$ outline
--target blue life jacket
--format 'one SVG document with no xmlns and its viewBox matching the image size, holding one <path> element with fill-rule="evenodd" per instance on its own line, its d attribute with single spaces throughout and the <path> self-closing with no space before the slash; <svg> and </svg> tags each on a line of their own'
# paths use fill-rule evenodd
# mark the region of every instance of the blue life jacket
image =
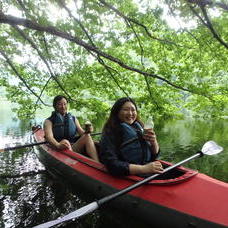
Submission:
<svg viewBox="0 0 228 228">
<path fill-rule="evenodd" d="M 152 157 L 151 150 L 150 146 L 147 141 L 142 138 L 142 134 L 143 130 L 141 125 L 137 122 L 136 122 L 131 125 L 130 125 L 126 123 L 121 123 L 122 132 L 123 136 L 123 141 L 122 145 L 129 140 L 136 138 L 134 141 L 121 147 L 120 148 L 120 155 L 123 160 L 135 164 L 145 164 L 152 161 Z"/>
<path fill-rule="evenodd" d="M 66 139 L 70 141 L 72 143 L 76 142 L 77 127 L 76 126 L 75 121 L 75 117 L 70 114 L 72 113 L 68 113 L 64 116 L 63 117 L 60 113 L 54 112 L 53 112 L 51 116 L 48 119 L 52 122 L 53 128 L 52 126 L 53 134 L 54 138 L 58 141 L 61 141 L 62 139 Z"/>
</svg>

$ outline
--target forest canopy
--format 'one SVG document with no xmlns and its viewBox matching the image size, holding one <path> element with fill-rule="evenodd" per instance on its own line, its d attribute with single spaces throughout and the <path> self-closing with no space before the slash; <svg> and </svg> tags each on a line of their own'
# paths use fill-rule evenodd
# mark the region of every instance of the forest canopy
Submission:
<svg viewBox="0 0 228 228">
<path fill-rule="evenodd" d="M 6 88 L 7 99 L 18 104 L 17 115 L 22 118 L 32 118 L 36 110 L 50 106 L 52 98 L 59 93 L 69 97 L 71 109 L 83 111 L 92 118 L 103 114 L 118 97 L 129 96 L 134 98 L 139 106 L 142 116 L 153 115 L 164 118 L 174 118 L 178 116 L 185 115 L 204 117 L 228 117 L 228 4 L 226 0 L 162 0 L 158 1 L 144 0 L 50 0 L 2 0 L 0 4 L 0 85 Z"/>
</svg>

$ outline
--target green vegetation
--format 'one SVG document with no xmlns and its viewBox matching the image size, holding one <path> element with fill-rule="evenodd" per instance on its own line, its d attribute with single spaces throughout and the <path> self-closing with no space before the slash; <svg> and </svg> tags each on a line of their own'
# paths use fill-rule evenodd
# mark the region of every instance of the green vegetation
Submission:
<svg viewBox="0 0 228 228">
<path fill-rule="evenodd" d="M 152 113 L 157 118 L 176 118 L 186 114 L 194 116 L 207 117 L 219 117 L 228 116 L 228 39 L 228 5 L 222 0 L 198 0 L 163 1 L 131 0 L 122 1 L 116 0 L 83 0 L 79 1 L 67 0 L 38 0 L 34 1 L 26 0 L 2 0 L 0 4 L 0 85 L 6 87 L 7 97 L 11 102 L 19 104 L 17 111 L 19 117 L 24 118 L 32 117 L 36 110 L 50 104 L 53 96 L 60 93 L 70 97 L 71 108 L 87 114 L 86 118 L 94 118 L 101 115 L 108 110 L 113 101 L 122 96 L 130 96 L 136 99 L 142 111 L 141 115 L 144 117 Z"/>
</svg>

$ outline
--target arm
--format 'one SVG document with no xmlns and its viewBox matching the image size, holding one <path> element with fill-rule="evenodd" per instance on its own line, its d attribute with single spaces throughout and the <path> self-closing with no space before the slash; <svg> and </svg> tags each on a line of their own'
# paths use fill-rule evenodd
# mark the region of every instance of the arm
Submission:
<svg viewBox="0 0 228 228">
<path fill-rule="evenodd" d="M 108 135 L 102 135 L 102 137 L 100 143 L 100 159 L 102 163 L 104 163 L 109 172 L 113 175 L 120 176 L 129 175 L 129 163 L 124 161 L 122 161 L 118 158 L 117 151 L 115 144 L 113 142 L 112 136 Z"/>
<path fill-rule="evenodd" d="M 159 161 L 156 161 L 148 163 L 144 165 L 142 165 L 130 164 L 129 167 L 129 173 L 133 175 L 144 174 L 161 173 L 163 172 L 163 168 L 160 162 Z"/>
<path fill-rule="evenodd" d="M 106 166 L 106 167 L 112 175 L 116 175 L 120 176 L 129 175 L 147 174 L 156 173 L 162 173 L 163 169 L 161 163 L 158 161 L 151 162 L 149 163 L 144 165 L 130 164 L 128 162 L 122 161 L 118 158 L 117 154 L 117 150 L 112 141 L 110 136 L 103 135 L 101 140 L 100 147 L 101 148 L 100 155 L 100 159 Z"/>
<path fill-rule="evenodd" d="M 44 123 L 44 131 L 46 140 L 53 146 L 57 148 L 58 149 L 64 149 L 68 148 L 71 149 L 71 146 L 68 140 L 62 140 L 59 142 L 54 138 L 52 128 L 52 122 L 50 120 L 46 119 Z"/>
<path fill-rule="evenodd" d="M 77 129 L 78 133 L 80 136 L 84 134 L 85 131 L 84 131 L 79 122 L 75 117 L 75 122 Z"/>
<path fill-rule="evenodd" d="M 81 126 L 78 120 L 75 118 L 75 123 L 78 130 L 78 132 L 80 136 L 84 134 L 85 132 L 85 131 Z M 90 133 L 94 132 L 93 131 L 93 126 L 91 125 L 90 129 Z"/>
</svg>

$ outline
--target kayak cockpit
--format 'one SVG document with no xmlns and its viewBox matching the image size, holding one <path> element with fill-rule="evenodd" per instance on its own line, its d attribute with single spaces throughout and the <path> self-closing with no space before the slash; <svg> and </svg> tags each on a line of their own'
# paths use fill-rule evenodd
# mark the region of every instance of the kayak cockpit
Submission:
<svg viewBox="0 0 228 228">
<path fill-rule="evenodd" d="M 173 169 L 168 172 L 165 173 L 160 175 L 149 182 L 149 184 L 160 185 L 167 185 L 180 183 L 186 181 L 195 176 L 198 172 L 197 170 L 194 170 L 181 166 L 178 167 Z M 165 168 L 166 168 L 173 165 L 173 164 L 166 161 L 160 160 L 159 160 L 162 164 L 164 169 Z M 146 177 L 133 176 L 129 176 L 129 178 L 135 181 L 140 181 Z"/>
</svg>

